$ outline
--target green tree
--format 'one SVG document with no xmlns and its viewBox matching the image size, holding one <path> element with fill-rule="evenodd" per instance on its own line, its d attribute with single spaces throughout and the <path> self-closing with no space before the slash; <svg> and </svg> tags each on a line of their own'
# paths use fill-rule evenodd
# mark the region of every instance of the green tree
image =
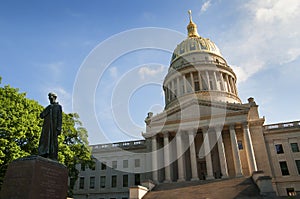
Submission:
<svg viewBox="0 0 300 199">
<path fill-rule="evenodd" d="M 0 187 L 1 187 L 6 170 L 9 163 L 18 158 L 30 155 L 36 155 L 37 153 L 39 139 L 41 131 L 42 121 L 39 117 L 39 115 L 43 109 L 43 107 L 33 100 L 26 98 L 26 93 L 20 93 L 18 89 L 7 85 L 0 88 Z M 63 121 L 62 134 L 58 137 L 59 144 L 58 161 L 67 166 L 69 172 L 69 176 L 71 180 L 71 185 L 69 188 L 69 192 L 71 195 L 74 184 L 75 180 L 77 180 L 78 172 L 76 168 L 76 164 L 83 164 L 92 166 L 93 162 L 91 159 L 91 152 L 88 146 L 87 136 L 87 132 L 80 122 L 78 114 L 67 114 L 63 113 Z M 1 76 L 0 78 L 0 84 L 1 82 Z"/>
<path fill-rule="evenodd" d="M 91 158 L 91 152 L 88 146 L 88 142 L 87 137 L 88 137 L 87 130 L 82 127 L 82 123 L 80 122 L 78 114 L 74 113 L 64 114 L 63 112 L 63 118 L 62 133 L 59 137 L 59 145 L 58 158 L 61 163 L 65 164 L 68 168 L 69 176 L 70 178 L 69 195 L 72 196 L 72 191 L 75 183 L 78 177 L 79 172 L 76 168 L 76 164 L 83 164 L 89 167 L 93 166 L 94 162 Z"/>
</svg>

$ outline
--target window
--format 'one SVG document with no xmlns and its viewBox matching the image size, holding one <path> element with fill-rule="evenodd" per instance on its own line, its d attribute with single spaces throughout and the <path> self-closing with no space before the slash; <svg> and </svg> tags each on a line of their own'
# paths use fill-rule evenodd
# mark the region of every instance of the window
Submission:
<svg viewBox="0 0 300 199">
<path fill-rule="evenodd" d="M 281 161 L 280 163 L 279 161 L 281 170 L 283 176 L 289 175 L 289 172 L 288 167 L 286 161 Z"/>
<path fill-rule="evenodd" d="M 195 43 L 192 43 L 190 46 L 190 50 L 195 50 L 196 48 Z"/>
<path fill-rule="evenodd" d="M 186 73 L 188 74 L 185 74 L 186 81 L 186 85 L 187 91 L 185 92 L 189 93 L 192 92 L 192 85 L 190 73 Z"/>
<path fill-rule="evenodd" d="M 106 163 L 104 162 L 102 163 L 101 164 L 101 170 L 106 170 Z"/>
<path fill-rule="evenodd" d="M 135 185 L 140 185 L 140 174 L 135 174 Z"/>
<path fill-rule="evenodd" d="M 140 159 L 135 159 L 135 167 L 140 167 Z"/>
<path fill-rule="evenodd" d="M 111 187 L 116 187 L 117 185 L 117 176 L 115 175 L 113 175 L 111 179 Z"/>
<path fill-rule="evenodd" d="M 73 187 L 74 186 L 76 181 L 75 177 L 70 177 L 70 184 L 69 182 L 70 187 Z"/>
<path fill-rule="evenodd" d="M 299 150 L 298 143 L 290 143 L 292 151 L 293 152 L 299 152 Z"/>
<path fill-rule="evenodd" d="M 173 81 L 174 85 L 173 83 L 174 87 L 173 88 L 174 92 L 174 96 L 176 99 L 178 95 L 177 86 L 177 79 L 176 79 Z"/>
<path fill-rule="evenodd" d="M 128 175 L 123 175 L 123 187 L 128 187 Z"/>
<path fill-rule="evenodd" d="M 199 79 L 198 73 L 193 73 L 194 85 L 194 89 L 195 91 L 199 91 L 200 90 Z"/>
<path fill-rule="evenodd" d="M 298 173 L 300 176 L 300 160 L 295 160 L 296 165 L 297 167 Z"/>
<path fill-rule="evenodd" d="M 128 168 L 128 160 L 123 160 L 123 168 Z"/>
<path fill-rule="evenodd" d="M 181 46 L 180 50 L 180 54 L 183 54 L 185 51 L 184 47 Z"/>
<path fill-rule="evenodd" d="M 287 194 L 289 196 L 296 196 L 296 192 L 295 192 L 294 188 L 286 188 Z"/>
<path fill-rule="evenodd" d="M 284 152 L 282 144 L 276 144 L 275 147 L 277 154 L 281 154 L 284 153 Z"/>
<path fill-rule="evenodd" d="M 239 150 L 243 150 L 243 146 L 242 141 L 239 140 L 237 143 L 238 144 L 238 148 Z"/>
<path fill-rule="evenodd" d="M 84 177 L 80 177 L 79 188 L 80 189 L 84 189 Z"/>
<path fill-rule="evenodd" d="M 112 168 L 115 169 L 117 168 L 117 161 L 112 161 Z"/>
<path fill-rule="evenodd" d="M 100 179 L 100 188 L 105 188 L 106 182 L 106 176 L 101 176 Z"/>
<path fill-rule="evenodd" d="M 90 177 L 90 189 L 94 189 L 95 187 L 95 177 Z"/>
</svg>

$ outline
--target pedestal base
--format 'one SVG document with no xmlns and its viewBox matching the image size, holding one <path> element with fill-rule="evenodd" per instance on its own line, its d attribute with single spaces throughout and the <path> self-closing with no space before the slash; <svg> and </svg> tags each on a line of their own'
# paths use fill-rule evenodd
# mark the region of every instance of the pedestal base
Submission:
<svg viewBox="0 0 300 199">
<path fill-rule="evenodd" d="M 4 180 L 1 191 L 0 196 L 1 199 L 63 199 L 67 199 L 67 192 L 68 188 L 67 184 L 68 180 L 68 175 L 67 168 L 63 165 L 55 161 L 38 156 L 30 156 L 18 159 L 9 164 Z"/>
</svg>

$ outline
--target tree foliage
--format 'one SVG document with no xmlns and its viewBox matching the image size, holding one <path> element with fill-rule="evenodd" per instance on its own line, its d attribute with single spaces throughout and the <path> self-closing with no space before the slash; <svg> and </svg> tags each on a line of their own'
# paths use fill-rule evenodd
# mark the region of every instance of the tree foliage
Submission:
<svg viewBox="0 0 300 199">
<path fill-rule="evenodd" d="M 37 153 L 39 139 L 41 132 L 42 121 L 39 117 L 39 115 L 43 109 L 43 107 L 33 100 L 26 98 L 26 93 L 20 93 L 18 89 L 9 86 L 0 87 L 0 187 L 1 187 L 6 170 L 9 163 L 18 158 L 30 155 L 36 155 Z M 69 176 L 71 180 L 71 190 L 73 187 L 74 183 L 78 176 L 78 172 L 75 167 L 77 163 L 88 165 L 92 165 L 91 154 L 88 144 L 87 137 L 87 132 L 80 122 L 78 114 L 71 113 L 67 114 L 63 113 L 63 119 L 62 134 L 58 137 L 59 144 L 58 161 L 67 166 L 69 172 Z M 1 76 L 0 78 L 0 84 L 1 82 Z"/>
</svg>

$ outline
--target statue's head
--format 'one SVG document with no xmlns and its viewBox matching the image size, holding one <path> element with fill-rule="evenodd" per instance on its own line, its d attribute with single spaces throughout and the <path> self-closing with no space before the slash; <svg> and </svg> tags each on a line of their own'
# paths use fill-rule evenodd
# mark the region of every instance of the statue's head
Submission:
<svg viewBox="0 0 300 199">
<path fill-rule="evenodd" d="M 51 92 L 48 94 L 48 95 L 50 103 L 52 104 L 56 102 L 57 96 L 55 93 Z"/>
</svg>

